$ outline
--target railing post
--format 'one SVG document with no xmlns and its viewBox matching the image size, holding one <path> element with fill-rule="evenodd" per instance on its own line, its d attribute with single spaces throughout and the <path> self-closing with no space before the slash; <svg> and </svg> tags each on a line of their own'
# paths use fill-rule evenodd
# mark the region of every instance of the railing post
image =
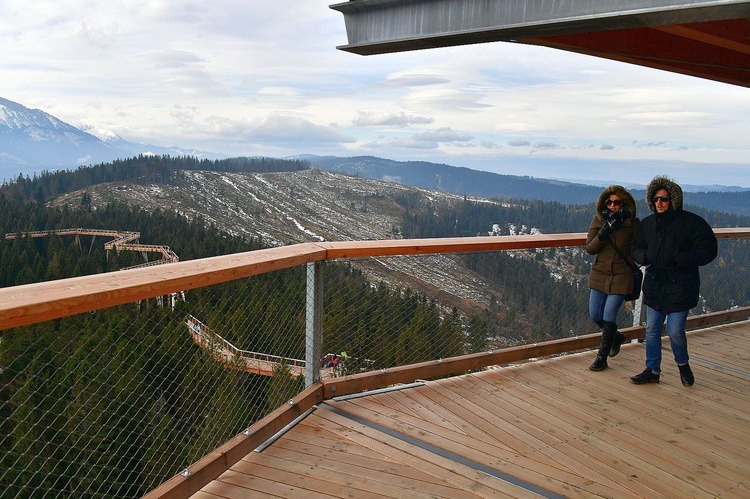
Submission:
<svg viewBox="0 0 750 499">
<path fill-rule="evenodd" d="M 322 262 L 312 262 L 307 264 L 306 307 L 306 323 L 305 382 L 306 388 L 320 380 L 320 360 L 322 356 L 322 320 L 323 302 Z"/>
<path fill-rule="evenodd" d="M 638 299 L 634 301 L 633 308 L 633 326 L 635 327 L 641 325 L 642 307 L 642 302 L 643 294 L 642 292 Z"/>
</svg>

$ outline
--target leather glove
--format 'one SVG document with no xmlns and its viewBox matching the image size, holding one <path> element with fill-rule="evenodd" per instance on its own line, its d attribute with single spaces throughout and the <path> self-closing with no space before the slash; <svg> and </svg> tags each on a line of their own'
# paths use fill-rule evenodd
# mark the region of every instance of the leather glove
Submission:
<svg viewBox="0 0 750 499">
<path fill-rule="evenodd" d="M 608 218 L 608 223 L 612 230 L 614 231 L 621 227 L 624 223 L 625 217 L 621 210 L 617 212 L 612 212 L 608 213 L 607 220 Z"/>
<path fill-rule="evenodd" d="M 599 231 L 597 235 L 598 239 L 603 242 L 606 241 L 614 230 L 609 223 L 605 222 L 604 224 Z"/>
</svg>

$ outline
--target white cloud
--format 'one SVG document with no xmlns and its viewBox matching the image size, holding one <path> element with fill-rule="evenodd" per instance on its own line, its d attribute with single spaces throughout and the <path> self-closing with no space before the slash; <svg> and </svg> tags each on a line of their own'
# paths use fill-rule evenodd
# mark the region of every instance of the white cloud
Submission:
<svg viewBox="0 0 750 499">
<path fill-rule="evenodd" d="M 321 126 L 301 118 L 277 115 L 272 115 L 248 120 L 233 120 L 219 116 L 211 116 L 205 121 L 213 128 L 212 132 L 220 136 L 225 136 L 252 141 L 287 142 L 302 141 L 306 142 L 313 141 L 324 142 L 347 143 L 354 142 L 354 138 L 340 131 L 333 127 Z"/>
<path fill-rule="evenodd" d="M 748 89 L 555 50 L 508 43 L 484 44 L 363 57 L 334 49 L 346 42 L 343 16 L 322 0 L 291 0 L 283 2 L 224 0 L 208 3 L 195 0 L 76 0 L 40 1 L 4 0 L 0 40 L 5 49 L 0 60 L 0 96 L 48 112 L 65 121 L 109 129 L 131 141 L 236 154 L 287 155 L 313 153 L 349 155 L 374 152 L 398 160 L 417 159 L 487 169 L 517 161 L 528 174 L 528 160 L 538 162 L 533 174 L 544 177 L 542 167 L 559 177 L 580 175 L 576 162 L 615 161 L 680 165 L 676 173 L 703 175 L 713 183 L 724 183 L 721 176 L 750 187 L 750 93 Z M 651 175 L 654 171 L 633 169 L 633 175 Z M 720 176 L 709 166 L 725 164 Z"/>
<path fill-rule="evenodd" d="M 441 84 L 450 83 L 449 79 L 443 76 L 427 74 L 401 74 L 388 77 L 384 82 L 384 85 L 396 87 L 417 87 Z"/>
<path fill-rule="evenodd" d="M 403 112 L 397 113 L 376 113 L 359 111 L 359 115 L 351 122 L 357 126 L 388 126 L 403 127 L 411 125 L 429 124 L 435 120 L 426 117 L 408 114 Z"/>
<path fill-rule="evenodd" d="M 449 126 L 431 131 L 427 131 L 414 135 L 415 140 L 423 141 L 446 142 L 464 142 L 472 139 L 472 135 L 452 130 Z"/>
</svg>

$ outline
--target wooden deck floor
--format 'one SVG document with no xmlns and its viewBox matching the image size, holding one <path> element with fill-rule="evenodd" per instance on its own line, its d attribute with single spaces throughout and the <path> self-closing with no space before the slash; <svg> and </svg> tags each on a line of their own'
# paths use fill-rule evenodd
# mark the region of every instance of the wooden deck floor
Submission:
<svg viewBox="0 0 750 499">
<path fill-rule="evenodd" d="M 661 384 L 636 386 L 627 378 L 644 370 L 644 344 L 624 345 L 619 356 L 610 360 L 610 368 L 597 374 L 586 369 L 593 359 L 592 351 L 438 380 L 394 391 L 322 403 L 308 416 L 261 452 L 253 452 L 193 496 L 197 498 L 280 497 L 399 497 L 619 497 L 750 497 L 750 321 L 688 333 L 691 362 L 697 380 L 692 388 L 683 387 L 666 338 L 664 342 Z"/>
</svg>

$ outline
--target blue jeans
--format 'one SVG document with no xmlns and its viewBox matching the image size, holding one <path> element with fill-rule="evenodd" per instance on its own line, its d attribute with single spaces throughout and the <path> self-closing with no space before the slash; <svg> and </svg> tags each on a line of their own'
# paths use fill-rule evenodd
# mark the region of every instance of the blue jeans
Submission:
<svg viewBox="0 0 750 499">
<path fill-rule="evenodd" d="M 661 340 L 661 331 L 666 318 L 667 333 L 669 337 L 673 354 L 677 364 L 685 364 L 689 361 L 686 333 L 686 321 L 688 314 L 688 310 L 673 312 L 666 314 L 647 306 L 646 315 L 646 367 L 653 371 L 660 372 L 660 366 L 662 357 Z"/>
<path fill-rule="evenodd" d="M 614 294 L 608 295 L 595 289 L 591 289 L 589 301 L 589 309 L 590 317 L 595 321 L 604 321 L 616 323 L 618 313 L 624 301 L 624 295 L 618 295 Z"/>
</svg>

